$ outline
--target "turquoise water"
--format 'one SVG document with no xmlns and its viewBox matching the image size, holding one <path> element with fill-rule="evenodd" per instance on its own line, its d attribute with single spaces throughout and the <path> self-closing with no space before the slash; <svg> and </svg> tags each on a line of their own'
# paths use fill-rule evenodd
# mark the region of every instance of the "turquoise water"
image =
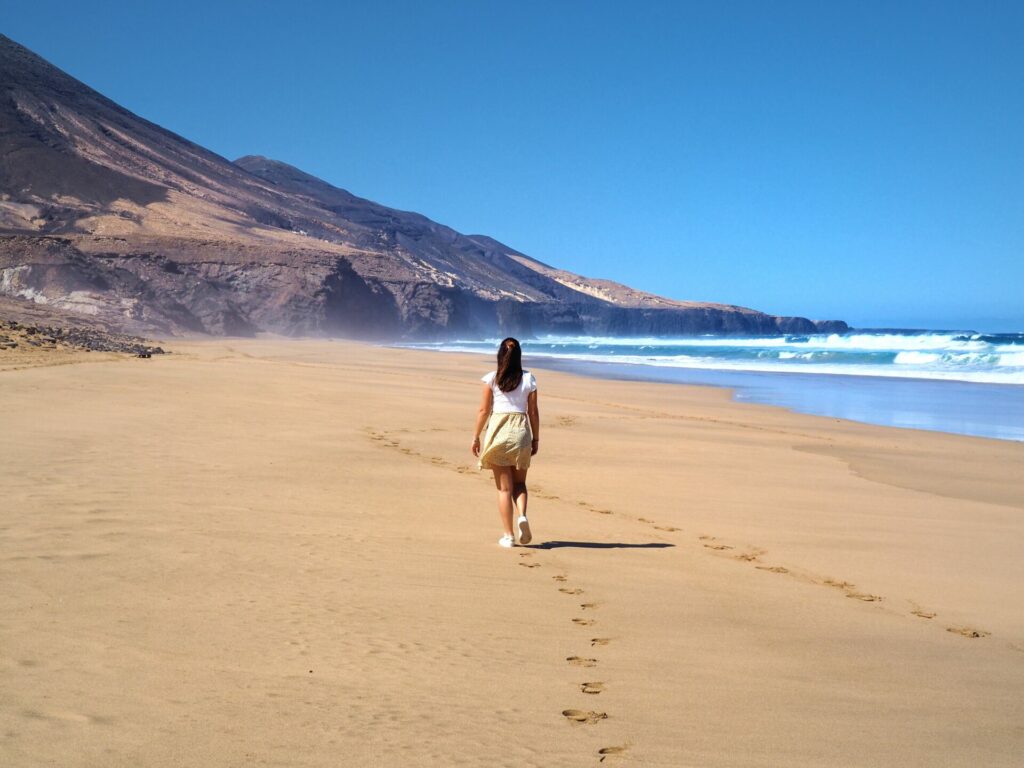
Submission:
<svg viewBox="0 0 1024 768">
<path fill-rule="evenodd" d="M 593 376 L 733 387 L 736 400 L 783 406 L 795 411 L 889 426 L 934 430 L 1009 440 L 1024 440 L 1024 334 L 981 334 L 969 332 L 908 332 L 882 331 L 809 336 L 648 338 L 549 337 L 523 341 L 524 364 L 572 371 Z M 411 347 L 494 355 L 499 338 L 407 345 Z"/>
</svg>

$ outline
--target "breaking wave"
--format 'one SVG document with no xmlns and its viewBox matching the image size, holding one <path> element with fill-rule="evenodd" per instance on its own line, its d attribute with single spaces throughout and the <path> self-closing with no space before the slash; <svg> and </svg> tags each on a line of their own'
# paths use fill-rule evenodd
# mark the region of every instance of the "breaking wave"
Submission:
<svg viewBox="0 0 1024 768">
<path fill-rule="evenodd" d="M 665 367 L 729 370 L 789 372 L 947 380 L 1024 386 L 1024 334 L 988 334 L 949 332 L 853 332 L 845 334 L 795 335 L 764 337 L 699 336 L 678 338 L 630 338 L 582 336 L 549 336 L 522 341 L 525 355 Z M 409 345 L 444 350 L 493 354 L 499 339 Z"/>
</svg>

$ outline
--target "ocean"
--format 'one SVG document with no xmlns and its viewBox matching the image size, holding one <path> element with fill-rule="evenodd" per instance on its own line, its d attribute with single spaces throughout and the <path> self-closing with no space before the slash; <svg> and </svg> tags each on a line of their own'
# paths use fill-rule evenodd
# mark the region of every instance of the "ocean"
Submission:
<svg viewBox="0 0 1024 768">
<path fill-rule="evenodd" d="M 736 400 L 776 405 L 800 412 L 890 426 L 933 430 L 1024 442 L 1024 333 L 995 334 L 949 331 L 885 331 L 760 337 L 702 336 L 671 338 L 560 337 L 552 336 L 521 340 L 525 364 L 570 371 L 592 376 L 719 386 L 734 388 Z M 500 338 L 402 345 L 415 348 L 494 355 Z"/>
</svg>

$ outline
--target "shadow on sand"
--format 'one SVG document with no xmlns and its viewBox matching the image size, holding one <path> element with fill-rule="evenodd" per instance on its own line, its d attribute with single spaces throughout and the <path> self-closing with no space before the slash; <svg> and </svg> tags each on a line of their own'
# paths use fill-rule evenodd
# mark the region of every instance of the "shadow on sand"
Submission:
<svg viewBox="0 0 1024 768">
<path fill-rule="evenodd" d="M 625 548 L 635 548 L 656 549 L 674 547 L 674 544 L 657 542 L 641 543 L 603 542 L 571 541 L 549 541 L 538 544 L 522 545 L 526 548 L 547 550 L 561 548 L 583 548 L 602 549 Z"/>
</svg>

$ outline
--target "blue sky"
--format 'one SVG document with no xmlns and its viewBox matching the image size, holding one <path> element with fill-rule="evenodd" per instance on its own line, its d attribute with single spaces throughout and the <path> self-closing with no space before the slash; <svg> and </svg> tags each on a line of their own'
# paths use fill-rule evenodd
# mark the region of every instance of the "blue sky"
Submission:
<svg viewBox="0 0 1024 768">
<path fill-rule="evenodd" d="M 0 31 L 142 116 L 230 158 L 258 153 L 286 161 L 364 197 L 425 214 L 466 233 L 485 233 L 546 262 L 589 276 L 610 278 L 672 297 L 737 303 L 780 314 L 845 319 L 856 325 L 1024 331 L 1024 3 L 812 3 L 538 2 L 49 3 L 7 4 Z"/>
</svg>

